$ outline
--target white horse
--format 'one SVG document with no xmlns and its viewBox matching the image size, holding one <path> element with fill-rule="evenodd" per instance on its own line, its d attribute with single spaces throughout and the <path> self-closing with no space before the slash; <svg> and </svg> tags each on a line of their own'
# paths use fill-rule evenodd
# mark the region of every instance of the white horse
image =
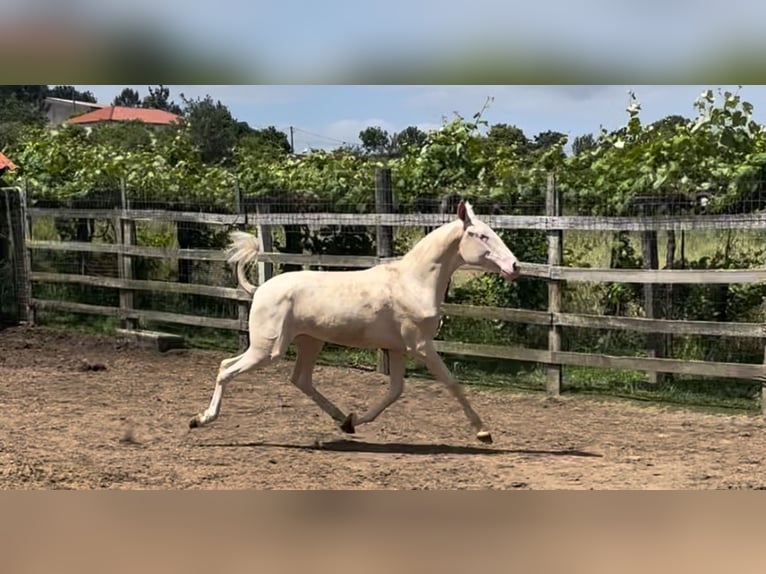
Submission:
<svg viewBox="0 0 766 574">
<path fill-rule="evenodd" d="M 190 420 L 191 429 L 212 422 L 218 417 L 226 385 L 239 374 L 269 364 L 283 355 L 292 341 L 297 345 L 297 357 L 291 381 L 337 422 L 345 433 L 354 433 L 356 426 L 372 421 L 399 398 L 403 390 L 406 353 L 423 362 L 435 379 L 444 383 L 463 408 L 480 441 L 491 444 L 491 436 L 436 351 L 433 343 L 440 321 L 440 309 L 450 277 L 460 266 L 467 264 L 497 273 L 511 282 L 519 275 L 518 260 L 493 230 L 477 218 L 468 202 L 460 202 L 457 211 L 458 219 L 436 229 L 424 237 L 401 259 L 356 271 L 295 271 L 274 276 L 257 289 L 245 276 L 245 266 L 258 257 L 258 242 L 254 236 L 240 231 L 232 232 L 228 261 L 236 266 L 239 285 L 249 293 L 254 293 L 249 316 L 249 347 L 243 354 L 221 361 L 212 397 L 207 409 Z M 344 413 L 313 386 L 312 375 L 315 362 L 325 342 L 359 348 L 387 349 L 389 356 L 390 384 L 386 396 L 360 416 Z"/>
</svg>

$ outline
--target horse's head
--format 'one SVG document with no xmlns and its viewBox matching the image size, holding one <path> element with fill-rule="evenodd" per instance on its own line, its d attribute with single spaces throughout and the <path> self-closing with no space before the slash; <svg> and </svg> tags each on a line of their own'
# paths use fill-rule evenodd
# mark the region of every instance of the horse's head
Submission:
<svg viewBox="0 0 766 574">
<path fill-rule="evenodd" d="M 470 203 L 461 200 L 457 209 L 457 214 L 464 226 L 464 231 L 460 242 L 459 253 L 466 264 L 477 266 L 492 272 L 498 273 L 509 282 L 515 280 L 519 274 L 518 260 L 493 229 L 476 217 Z"/>
</svg>

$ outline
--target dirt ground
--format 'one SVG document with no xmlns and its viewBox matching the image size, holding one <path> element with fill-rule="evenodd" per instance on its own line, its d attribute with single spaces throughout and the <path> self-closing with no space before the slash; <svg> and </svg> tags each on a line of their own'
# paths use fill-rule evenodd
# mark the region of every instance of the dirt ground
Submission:
<svg viewBox="0 0 766 574">
<path fill-rule="evenodd" d="M 477 442 L 461 410 L 440 383 L 409 378 L 402 398 L 372 423 L 360 427 L 355 435 L 344 435 L 318 407 L 287 381 L 293 364 L 286 360 L 259 372 L 242 375 L 229 385 L 219 420 L 208 427 L 190 430 L 187 421 L 208 404 L 218 364 L 226 353 L 192 350 L 160 352 L 142 349 L 117 338 L 46 329 L 18 327 L 0 330 L 0 487 L 7 489 L 249 489 L 686 489 L 765 488 L 766 431 L 762 417 L 717 415 L 581 397 L 554 400 L 538 395 L 465 387 L 472 402 L 492 431 L 495 443 L 487 446 Z M 376 372 L 319 366 L 315 374 L 315 384 L 344 410 L 359 413 L 385 392 L 387 379 Z"/>
</svg>

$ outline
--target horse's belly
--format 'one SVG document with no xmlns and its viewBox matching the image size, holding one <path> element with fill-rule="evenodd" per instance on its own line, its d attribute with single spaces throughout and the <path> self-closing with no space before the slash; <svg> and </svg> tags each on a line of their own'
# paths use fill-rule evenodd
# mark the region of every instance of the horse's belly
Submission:
<svg viewBox="0 0 766 574">
<path fill-rule="evenodd" d="M 400 336 L 391 330 L 388 329 L 384 330 L 367 327 L 358 329 L 353 328 L 340 330 L 319 330 L 314 336 L 331 343 L 350 347 L 361 348 L 379 348 L 396 349 L 403 348 Z"/>
<path fill-rule="evenodd" d="M 324 314 L 313 316 L 296 317 L 296 326 L 298 331 L 328 342 L 341 345 L 360 348 L 397 348 L 401 346 L 401 338 L 400 331 L 389 312 L 385 309 L 377 313 L 352 313 L 340 312 L 334 315 Z"/>
<path fill-rule="evenodd" d="M 290 287 L 289 298 L 291 305 L 288 321 L 293 325 L 295 334 L 306 334 L 322 340 L 340 345 L 363 348 L 401 348 L 401 330 L 394 316 L 392 300 L 383 280 L 377 274 L 358 272 L 306 272 L 295 276 Z"/>
</svg>

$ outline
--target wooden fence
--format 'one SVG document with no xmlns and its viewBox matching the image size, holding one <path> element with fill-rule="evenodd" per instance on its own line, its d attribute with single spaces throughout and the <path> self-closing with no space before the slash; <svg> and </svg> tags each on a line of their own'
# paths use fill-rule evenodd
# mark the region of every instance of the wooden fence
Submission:
<svg viewBox="0 0 766 574">
<path fill-rule="evenodd" d="M 561 327 L 626 330 L 650 334 L 705 335 L 766 339 L 766 325 L 758 323 L 696 321 L 595 315 L 561 312 L 561 287 L 564 282 L 610 282 L 652 284 L 696 284 L 749 283 L 766 281 L 766 269 L 708 270 L 574 268 L 562 266 L 562 235 L 566 230 L 641 231 L 700 229 L 766 229 L 766 214 L 711 216 L 594 217 L 562 216 L 553 179 L 549 182 L 547 215 L 543 216 L 516 216 L 498 215 L 482 217 L 496 229 L 524 229 L 545 230 L 548 238 L 548 264 L 521 263 L 521 275 L 546 279 L 549 286 L 548 309 L 544 311 L 510 308 L 444 304 L 443 311 L 450 316 L 480 318 L 538 325 L 549 328 L 548 349 L 532 349 L 519 346 L 477 344 L 454 341 L 437 341 L 439 351 L 443 353 L 537 362 L 548 366 L 547 391 L 554 395 L 560 392 L 562 366 L 579 366 L 766 381 L 766 364 L 686 360 L 657 357 L 615 356 L 605 354 L 561 351 Z M 377 256 L 348 256 L 289 254 L 273 252 L 271 230 L 276 225 L 352 225 L 386 228 L 435 226 L 454 219 L 452 215 L 295 213 L 270 213 L 228 214 L 129 209 L 125 201 L 121 209 L 69 209 L 26 207 L 24 200 L 18 203 L 28 224 L 41 217 L 111 219 L 117 232 L 116 244 L 32 240 L 26 231 L 25 248 L 29 253 L 38 250 L 118 254 L 118 277 L 28 271 L 29 282 L 66 283 L 119 289 L 119 307 L 32 298 L 29 303 L 29 321 L 38 309 L 111 316 L 119 319 L 126 328 L 136 329 L 142 320 L 235 330 L 246 338 L 248 295 L 239 288 L 135 279 L 132 261 L 134 257 L 172 258 L 224 262 L 222 250 L 176 249 L 136 245 L 136 221 L 192 222 L 228 226 L 254 225 L 265 252 L 259 257 L 259 282 L 270 278 L 272 264 L 319 265 L 325 267 L 368 267 L 390 259 L 391 244 L 385 232 Z M 136 291 L 204 295 L 238 302 L 238 318 L 219 318 L 137 309 L 132 301 Z M 762 409 L 766 415 L 766 385 L 762 391 Z M 377 194 L 381 202 L 391 202 L 385 192 Z M 391 184 L 381 177 L 379 187 Z M 385 361 L 378 368 L 386 369 Z"/>
</svg>

